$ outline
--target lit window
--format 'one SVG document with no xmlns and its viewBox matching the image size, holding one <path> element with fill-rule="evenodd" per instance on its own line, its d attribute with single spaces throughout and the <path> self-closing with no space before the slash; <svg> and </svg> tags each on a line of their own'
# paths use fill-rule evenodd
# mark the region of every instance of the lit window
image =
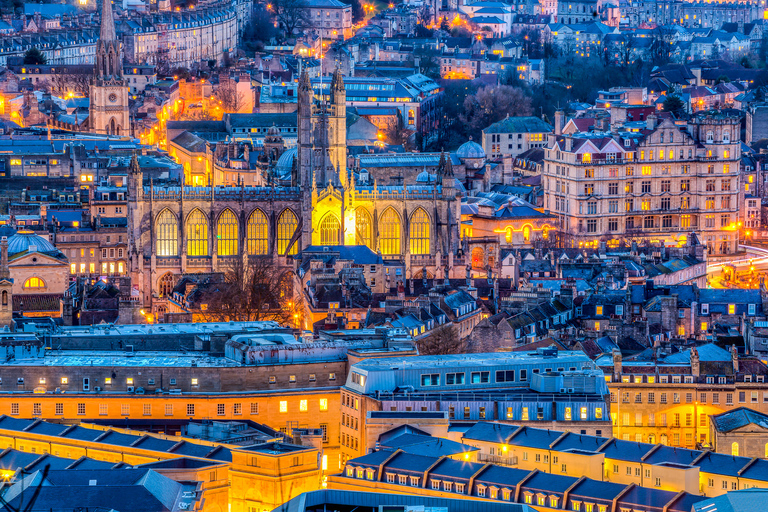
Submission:
<svg viewBox="0 0 768 512">
<path fill-rule="evenodd" d="M 282 413 L 287 413 L 287 409 L 288 409 L 287 405 L 287 401 L 280 401 L 279 406 L 279 412 Z"/>
<path fill-rule="evenodd" d="M 26 289 L 41 289 L 46 287 L 45 282 L 41 278 L 37 277 L 31 277 L 26 280 L 23 287 Z"/>
<path fill-rule="evenodd" d="M 66 377 L 62 377 L 61 380 L 61 384 L 68 384 L 68 378 Z"/>
<path fill-rule="evenodd" d="M 319 402 L 320 406 L 320 410 L 323 411 L 327 411 L 328 409 L 328 399 L 323 398 L 322 400 L 321 398 Z"/>
<path fill-rule="evenodd" d="M 305 412 L 308 410 L 308 405 L 307 400 L 301 400 L 300 403 L 300 411 Z"/>
<path fill-rule="evenodd" d="M 129 385 L 133 385 L 134 383 L 134 379 L 132 378 L 127 378 L 126 380 L 126 384 Z"/>
<path fill-rule="evenodd" d="M 729 304 L 728 307 L 728 314 L 732 315 L 735 314 L 735 304 Z"/>
<path fill-rule="evenodd" d="M 198 378 L 192 378 L 191 381 L 191 385 L 194 386 L 198 386 Z"/>
</svg>

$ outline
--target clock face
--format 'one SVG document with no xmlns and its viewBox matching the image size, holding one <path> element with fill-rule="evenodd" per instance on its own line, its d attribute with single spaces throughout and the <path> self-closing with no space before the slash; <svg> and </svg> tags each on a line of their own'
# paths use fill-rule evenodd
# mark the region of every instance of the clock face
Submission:
<svg viewBox="0 0 768 512">
<path fill-rule="evenodd" d="M 113 93 L 111 94 L 110 94 L 108 98 L 110 102 L 114 102 L 113 103 L 117 100 L 117 95 Z"/>
</svg>

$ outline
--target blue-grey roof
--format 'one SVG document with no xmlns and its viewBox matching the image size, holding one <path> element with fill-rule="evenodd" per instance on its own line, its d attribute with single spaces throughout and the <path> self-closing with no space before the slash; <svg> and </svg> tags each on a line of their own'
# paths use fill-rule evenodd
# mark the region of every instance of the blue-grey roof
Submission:
<svg viewBox="0 0 768 512">
<path fill-rule="evenodd" d="M 711 417 L 713 423 L 716 429 L 721 432 L 728 432 L 752 424 L 760 427 L 764 429 L 768 429 L 768 415 L 766 415 L 745 407 L 739 407 L 739 408 L 717 415 Z"/>
<path fill-rule="evenodd" d="M 697 348 L 700 361 L 718 362 L 729 361 L 732 359 L 732 355 L 727 351 L 720 347 L 712 343 L 698 347 Z M 662 362 L 665 364 L 690 364 L 691 359 L 690 358 L 691 349 L 686 349 L 686 350 L 664 357 Z"/>
<path fill-rule="evenodd" d="M 406 471 L 419 472 L 423 473 L 425 471 L 434 463 L 434 458 L 427 456 L 410 454 L 404 452 L 400 452 L 389 462 L 387 464 L 386 468 Z"/>
<path fill-rule="evenodd" d="M 561 431 L 538 429 L 525 427 L 509 441 L 509 444 L 519 446 L 542 449 L 549 449 L 549 446 L 562 435 Z"/>
<path fill-rule="evenodd" d="M 482 131 L 485 133 L 548 133 L 553 131 L 553 127 L 541 119 L 534 116 L 520 116 L 516 117 L 508 117 L 489 126 Z"/>
<path fill-rule="evenodd" d="M 572 497 L 598 498 L 610 501 L 627 488 L 626 485 L 610 482 L 606 482 L 590 479 L 586 479 L 570 492 Z"/>
<path fill-rule="evenodd" d="M 481 145 L 471 140 L 469 140 L 463 144 L 457 149 L 456 154 L 460 159 L 482 159 L 486 157 L 485 151 L 483 149 Z"/>
<path fill-rule="evenodd" d="M 433 476 L 448 478 L 464 479 L 472 477 L 476 473 L 483 467 L 483 463 L 461 461 L 445 458 L 433 468 L 430 473 Z M 432 464 L 435 460 L 431 458 L 429 460 Z"/>
<path fill-rule="evenodd" d="M 394 450 L 381 449 L 381 450 L 375 451 L 354 459 L 354 465 L 363 465 L 378 466 L 381 464 L 387 459 L 393 455 Z"/>
<path fill-rule="evenodd" d="M 642 462 L 642 457 L 650 451 L 654 445 L 645 443 L 641 443 L 616 439 L 612 439 L 612 441 L 601 450 L 607 458 L 639 463 Z"/>
<path fill-rule="evenodd" d="M 524 478 L 530 475 L 530 471 L 517 468 L 513 468 L 495 465 L 493 465 L 481 473 L 481 474 L 476 480 L 477 483 L 482 483 L 488 485 L 496 485 L 500 487 L 506 487 L 513 488 Z"/>
<path fill-rule="evenodd" d="M 519 427 L 514 425 L 486 422 L 478 422 L 469 428 L 463 435 L 463 439 L 483 441 L 494 443 L 504 443 L 509 436 L 516 431 Z"/>
<path fill-rule="evenodd" d="M 527 480 L 522 488 L 527 489 L 532 491 L 537 490 L 545 490 L 550 493 L 555 492 L 563 492 L 573 485 L 578 479 L 574 477 L 553 474 L 542 472 L 537 472 L 534 476 Z"/>
<path fill-rule="evenodd" d="M 745 467 L 750 462 L 750 458 L 715 453 L 711 452 L 707 452 L 696 464 L 700 469 L 701 472 L 704 472 L 735 477 L 739 476 L 739 471 Z"/>
<path fill-rule="evenodd" d="M 570 432 L 566 436 L 559 440 L 553 448 L 558 451 L 573 450 L 597 451 L 608 439 L 603 437 L 578 434 Z"/>
<path fill-rule="evenodd" d="M 450 456 L 463 453 L 477 451 L 477 448 L 447 439 L 427 437 L 423 436 L 406 434 L 395 438 L 386 443 L 388 448 L 398 448 L 409 454 L 431 456 Z"/>
<path fill-rule="evenodd" d="M 8 239 L 8 253 L 11 255 L 27 251 L 29 251 L 31 247 L 36 247 L 36 252 L 43 252 L 56 251 L 55 246 L 42 237 L 30 231 L 19 231 Z"/>
<path fill-rule="evenodd" d="M 692 512 L 764 512 L 768 499 L 768 489 L 760 488 L 752 488 L 735 491 L 732 491 L 717 497 L 703 500 L 693 504 Z"/>
<path fill-rule="evenodd" d="M 359 246 L 348 246 L 310 246 L 302 250 L 302 255 L 307 255 L 315 253 L 321 253 L 324 255 L 329 255 L 338 254 L 337 258 L 343 260 L 351 260 L 358 264 L 366 264 L 373 265 L 382 263 L 382 257 L 374 252 L 368 247 L 363 245 Z"/>
</svg>

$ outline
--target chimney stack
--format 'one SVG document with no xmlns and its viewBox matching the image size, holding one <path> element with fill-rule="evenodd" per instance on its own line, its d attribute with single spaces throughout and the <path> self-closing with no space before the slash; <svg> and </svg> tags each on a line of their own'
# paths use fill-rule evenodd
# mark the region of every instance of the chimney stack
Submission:
<svg viewBox="0 0 768 512">
<path fill-rule="evenodd" d="M 554 131 L 555 135 L 561 135 L 564 127 L 565 114 L 562 110 L 558 109 L 554 115 Z"/>
</svg>

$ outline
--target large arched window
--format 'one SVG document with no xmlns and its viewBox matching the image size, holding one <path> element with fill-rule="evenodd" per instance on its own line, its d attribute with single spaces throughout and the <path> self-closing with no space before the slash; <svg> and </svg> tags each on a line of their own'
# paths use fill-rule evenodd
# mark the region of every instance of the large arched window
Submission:
<svg viewBox="0 0 768 512">
<path fill-rule="evenodd" d="M 25 282 L 23 286 L 24 289 L 34 289 L 38 290 L 43 289 L 47 286 L 46 285 L 42 278 L 36 277 L 29 277 Z"/>
<path fill-rule="evenodd" d="M 382 255 L 399 255 L 401 252 L 400 248 L 401 234 L 401 223 L 399 215 L 392 208 L 388 208 L 383 214 L 380 221 L 380 247 Z"/>
<path fill-rule="evenodd" d="M 168 272 L 161 277 L 159 281 L 158 291 L 160 297 L 169 297 L 172 293 L 175 279 L 172 273 Z"/>
<path fill-rule="evenodd" d="M 739 456 L 739 445 L 737 442 L 733 442 L 732 445 L 731 452 L 732 450 L 732 456 Z"/>
<path fill-rule="evenodd" d="M 419 255 L 424 254 L 430 254 L 430 223 L 428 215 L 424 209 L 418 208 L 411 217 L 410 228 L 410 250 L 411 254 Z"/>
<path fill-rule="evenodd" d="M 238 222 L 237 218 L 231 209 L 226 209 L 220 214 L 217 225 L 217 250 L 219 256 L 236 256 L 238 253 L 238 239 L 239 235 Z"/>
<path fill-rule="evenodd" d="M 323 219 L 320 224 L 320 245 L 338 245 L 339 241 L 340 223 L 338 219 L 335 215 L 328 213 Z"/>
<path fill-rule="evenodd" d="M 288 248 L 288 245 L 296 230 L 298 224 L 296 215 L 289 208 L 283 211 L 278 219 L 278 252 L 280 255 L 292 255 L 297 253 L 297 245 L 295 242 L 287 254 L 285 253 Z"/>
<path fill-rule="evenodd" d="M 266 215 L 260 209 L 256 209 L 249 217 L 247 225 L 247 246 L 249 255 L 266 255 L 268 252 L 268 221 Z"/>
<path fill-rule="evenodd" d="M 372 240 L 372 224 L 370 215 L 366 209 L 362 207 L 356 209 L 356 245 L 365 245 L 372 249 L 373 249 Z"/>
<path fill-rule="evenodd" d="M 200 210 L 196 209 L 189 215 L 186 224 L 187 246 L 187 252 L 188 256 L 208 256 L 208 222 L 206 216 Z"/>
<path fill-rule="evenodd" d="M 156 252 L 157 256 L 178 256 L 178 223 L 175 215 L 166 209 L 161 212 L 156 221 Z"/>
</svg>

